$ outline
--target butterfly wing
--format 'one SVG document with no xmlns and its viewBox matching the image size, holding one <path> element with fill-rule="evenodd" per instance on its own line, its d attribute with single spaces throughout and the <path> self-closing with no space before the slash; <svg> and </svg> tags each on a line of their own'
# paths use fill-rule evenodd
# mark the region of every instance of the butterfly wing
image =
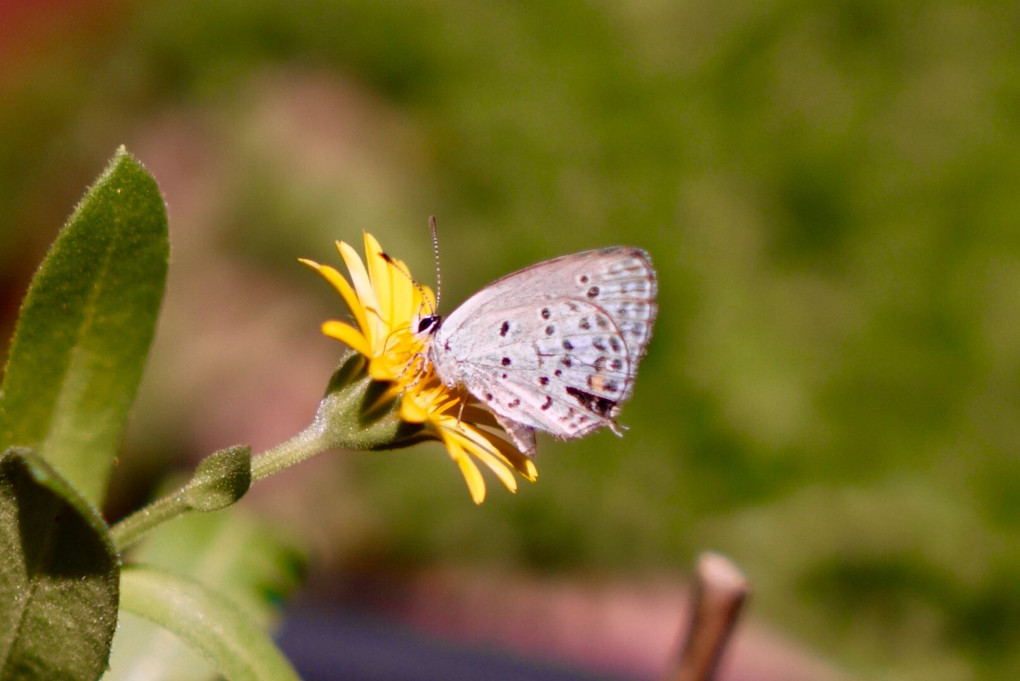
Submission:
<svg viewBox="0 0 1020 681">
<path fill-rule="evenodd" d="M 614 421 L 621 404 L 630 397 L 637 366 L 646 349 L 656 313 L 655 297 L 657 288 L 655 274 L 646 254 L 637 248 L 617 247 L 571 255 L 540 263 L 504 277 L 474 295 L 442 322 L 432 340 L 428 353 L 440 378 L 448 385 L 463 385 L 498 416 L 523 452 L 534 453 L 532 429 L 544 430 L 564 439 L 580 437 L 603 425 L 618 431 Z"/>
</svg>

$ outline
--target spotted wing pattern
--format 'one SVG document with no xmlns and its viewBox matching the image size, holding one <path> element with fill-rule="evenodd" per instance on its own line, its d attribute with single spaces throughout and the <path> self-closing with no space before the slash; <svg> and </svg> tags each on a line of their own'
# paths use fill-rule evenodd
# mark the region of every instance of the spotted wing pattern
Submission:
<svg viewBox="0 0 1020 681">
<path fill-rule="evenodd" d="M 534 454 L 534 429 L 545 431 L 565 440 L 580 437 L 603 425 L 619 432 L 615 419 L 623 403 L 631 396 L 638 363 L 647 347 L 656 313 L 657 279 L 646 254 L 637 248 L 615 247 L 571 255 L 540 263 L 502 278 L 475 294 L 441 323 L 431 342 L 428 355 L 441 379 L 449 386 L 462 385 L 494 412 L 524 453 Z"/>
</svg>

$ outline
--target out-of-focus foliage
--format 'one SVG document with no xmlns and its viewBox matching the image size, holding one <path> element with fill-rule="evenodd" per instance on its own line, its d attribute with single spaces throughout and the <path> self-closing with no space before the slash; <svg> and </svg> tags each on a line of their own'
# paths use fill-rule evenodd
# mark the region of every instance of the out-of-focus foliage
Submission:
<svg viewBox="0 0 1020 681">
<path fill-rule="evenodd" d="M 1020 8 L 1007 2 L 756 2 L 480 3 L 182 0 L 172 3 L 90 3 L 90 31 L 53 33 L 54 49 L 42 50 L 0 81 L 0 264 L 9 300 L 36 258 L 93 169 L 123 141 L 153 168 L 143 149 L 213 166 L 215 245 L 288 277 L 296 255 L 326 259 L 332 238 L 354 239 L 367 227 L 429 283 L 431 256 L 424 218 L 439 215 L 446 308 L 502 273 L 547 257 L 617 242 L 648 248 L 661 276 L 661 319 L 623 421 L 632 427 L 622 441 L 605 433 L 573 444 L 541 443 L 539 482 L 474 509 L 436 447 L 358 458 L 347 489 L 369 512 L 365 560 L 497 562 L 554 569 L 627 570 L 685 566 L 697 548 L 729 552 L 754 580 L 758 615 L 785 626 L 855 670 L 889 669 L 901 679 L 1008 678 L 1020 663 L 1020 463 L 1020 198 L 1015 179 L 1020 176 Z M 182 412 L 153 402 L 138 418 L 150 425 Z M 174 131 L 175 144 L 152 142 L 153 129 Z"/>
</svg>

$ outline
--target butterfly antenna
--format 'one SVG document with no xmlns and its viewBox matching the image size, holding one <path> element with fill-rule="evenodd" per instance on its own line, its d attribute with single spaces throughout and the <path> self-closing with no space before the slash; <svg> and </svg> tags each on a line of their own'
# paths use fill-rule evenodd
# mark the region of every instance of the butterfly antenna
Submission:
<svg viewBox="0 0 1020 681">
<path fill-rule="evenodd" d="M 437 225 L 436 219 L 434 215 L 429 217 L 429 225 L 432 237 L 436 275 L 436 311 L 438 311 L 440 302 L 441 290 L 441 273 L 439 249 Z"/>
</svg>

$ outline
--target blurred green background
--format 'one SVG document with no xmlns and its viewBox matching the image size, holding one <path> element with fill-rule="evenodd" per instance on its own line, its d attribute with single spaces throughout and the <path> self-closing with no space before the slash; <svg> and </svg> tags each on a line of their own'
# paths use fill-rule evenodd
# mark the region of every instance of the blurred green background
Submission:
<svg viewBox="0 0 1020 681">
<path fill-rule="evenodd" d="M 620 242 L 649 250 L 660 274 L 660 316 L 624 421 L 631 428 L 622 440 L 605 433 L 574 443 L 540 442 L 539 481 L 510 496 L 489 476 L 489 500 L 475 509 L 456 470 L 437 445 L 380 455 L 329 456 L 280 477 L 264 506 L 308 535 L 330 569 L 372 571 L 442 565 L 587 575 L 682 574 L 700 549 L 713 548 L 731 555 L 754 582 L 754 617 L 792 634 L 855 675 L 901 679 L 1014 679 L 1020 666 L 1020 201 L 1020 4 L 1005 2 L 778 1 L 450 3 L 197 0 L 162 2 L 47 1 L 0 5 L 0 276 L 0 321 L 7 336 L 29 276 L 76 201 L 122 142 L 151 170 L 167 195 L 173 252 L 168 300 L 117 483 L 122 506 L 140 502 L 157 467 L 240 441 L 267 448 L 306 425 L 341 349 L 317 333 L 320 320 L 345 314 L 340 299 L 294 261 L 301 255 L 336 264 L 333 238 L 356 243 L 367 229 L 428 284 L 434 277 L 426 217 L 439 216 L 445 310 L 499 275 L 556 255 Z"/>
</svg>

